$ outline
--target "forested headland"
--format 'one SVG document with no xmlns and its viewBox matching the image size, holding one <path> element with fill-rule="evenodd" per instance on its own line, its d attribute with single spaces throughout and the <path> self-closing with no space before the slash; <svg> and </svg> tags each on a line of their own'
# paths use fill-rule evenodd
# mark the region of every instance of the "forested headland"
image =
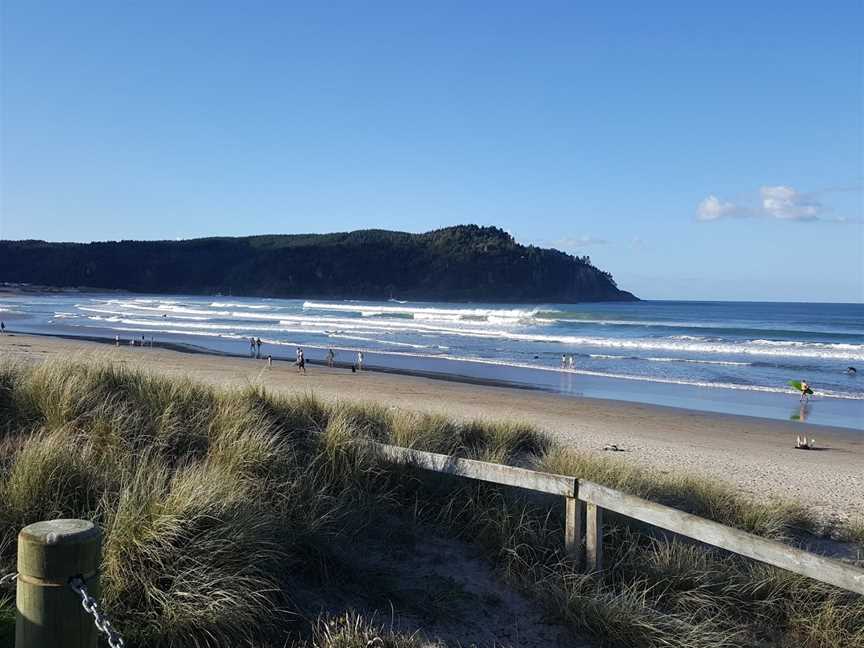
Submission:
<svg viewBox="0 0 864 648">
<path fill-rule="evenodd" d="M 578 257 L 556 250 L 518 244 L 511 235 L 498 228 L 462 225 L 419 234 L 379 230 L 362 230 L 347 233 L 206 238 L 174 241 L 133 241 L 78 243 L 61 243 L 29 240 L 0 242 L 0 281 L 62 287 L 79 287 L 152 293 L 215 294 L 253 296 L 508 302 L 533 302 L 624 301 L 637 300 L 631 293 L 619 289 L 610 274 L 594 266 L 588 257 Z"/>
</svg>

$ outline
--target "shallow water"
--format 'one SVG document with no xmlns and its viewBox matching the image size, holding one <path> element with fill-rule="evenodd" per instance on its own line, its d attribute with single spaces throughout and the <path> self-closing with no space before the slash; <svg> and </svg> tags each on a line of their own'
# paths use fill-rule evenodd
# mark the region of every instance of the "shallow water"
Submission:
<svg viewBox="0 0 864 648">
<path fill-rule="evenodd" d="M 315 301 L 253 298 L 131 295 L 115 294 L 0 295 L 0 318 L 7 318 L 11 327 L 23 331 L 103 337 L 152 337 L 237 354 L 247 354 L 249 336 L 261 337 L 268 355 L 291 357 L 295 346 L 304 346 L 309 359 L 322 359 L 325 349 L 333 346 L 340 361 L 353 362 L 357 349 L 366 351 L 366 363 L 394 369 L 417 370 L 504 381 L 561 392 L 864 428 L 864 304 L 827 304 L 646 301 L 631 303 L 561 305 L 467 304 L 411 302 Z M 805 378 L 817 391 L 809 408 L 801 408 L 787 382 Z M 860 365 L 862 377 L 848 374 L 846 367 Z M 568 361 L 562 370 L 562 353 Z"/>
</svg>

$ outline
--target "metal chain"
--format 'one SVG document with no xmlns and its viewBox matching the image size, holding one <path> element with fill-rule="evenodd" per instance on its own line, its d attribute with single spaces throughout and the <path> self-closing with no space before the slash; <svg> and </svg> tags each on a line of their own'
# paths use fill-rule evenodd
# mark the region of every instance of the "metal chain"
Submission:
<svg viewBox="0 0 864 648">
<path fill-rule="evenodd" d="M 93 616 L 95 624 L 98 630 L 107 636 L 108 642 L 110 648 L 125 648 L 125 642 L 113 627 L 108 619 L 102 615 L 99 609 L 97 601 L 87 592 L 85 583 L 81 578 L 77 577 L 70 580 L 69 585 L 72 590 L 80 596 L 83 608 L 89 614 Z"/>
<path fill-rule="evenodd" d="M 16 581 L 18 576 L 17 572 L 13 572 L 0 577 L 0 587 L 12 587 Z"/>
</svg>

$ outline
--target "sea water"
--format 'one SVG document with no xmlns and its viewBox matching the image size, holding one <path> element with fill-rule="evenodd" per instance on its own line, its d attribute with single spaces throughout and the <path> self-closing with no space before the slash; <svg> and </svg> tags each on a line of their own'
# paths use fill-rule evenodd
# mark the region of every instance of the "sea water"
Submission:
<svg viewBox="0 0 864 648">
<path fill-rule="evenodd" d="M 142 337 L 240 355 L 248 354 L 250 336 L 262 338 L 265 356 L 293 358 L 295 346 L 303 347 L 309 359 L 323 359 L 327 348 L 335 349 L 337 362 L 354 362 L 357 350 L 364 350 L 366 364 L 384 369 L 414 371 L 499 381 L 579 395 L 594 396 L 864 428 L 864 304 L 647 301 L 628 303 L 547 304 L 541 305 L 332 300 L 70 293 L 47 295 L 0 295 L 0 316 L 11 329 L 27 332 L 129 339 Z M 806 379 L 817 392 L 808 408 L 800 407 L 787 381 Z"/>
</svg>

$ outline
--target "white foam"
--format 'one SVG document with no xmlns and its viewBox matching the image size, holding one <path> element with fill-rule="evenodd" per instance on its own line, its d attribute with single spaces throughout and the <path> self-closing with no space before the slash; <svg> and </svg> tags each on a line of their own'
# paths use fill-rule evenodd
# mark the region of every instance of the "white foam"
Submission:
<svg viewBox="0 0 864 648">
<path fill-rule="evenodd" d="M 271 309 L 272 307 L 268 305 L 257 305 L 240 303 L 230 302 L 213 302 L 209 305 L 212 307 L 219 308 L 237 308 L 260 309 Z"/>
<path fill-rule="evenodd" d="M 398 315 L 410 315 L 415 319 L 447 321 L 465 320 L 471 318 L 489 321 L 490 316 L 499 321 L 516 322 L 533 318 L 539 313 L 539 308 L 529 309 L 499 309 L 457 308 L 443 308 L 401 305 L 397 306 L 319 302 L 305 301 L 303 305 L 303 310 L 318 310 L 359 313 L 363 316 L 378 316 L 387 314 Z"/>
<path fill-rule="evenodd" d="M 523 318 L 534 316 L 538 309 L 437 308 L 403 305 L 371 306 L 367 303 L 329 303 L 308 301 L 301 304 L 304 312 L 320 310 L 347 313 L 395 315 L 411 314 L 411 318 L 342 317 L 312 314 L 270 313 L 251 313 L 247 311 L 208 310 L 193 303 L 180 303 L 173 300 L 110 300 L 100 305 L 79 305 L 80 310 L 127 318 L 134 313 L 168 315 L 172 319 L 187 319 L 205 322 L 212 319 L 237 319 L 232 329 L 243 330 L 242 320 L 277 324 L 281 327 L 331 328 L 362 334 L 382 335 L 396 333 L 462 337 L 560 345 L 564 353 L 577 346 L 587 350 L 616 349 L 635 352 L 671 352 L 689 355 L 773 356 L 799 358 L 815 358 L 849 362 L 864 362 L 864 345 L 858 344 L 755 339 L 751 341 L 714 341 L 700 336 L 680 335 L 659 338 L 649 337 L 633 338 L 537 333 L 511 327 Z M 714 360 L 689 358 L 694 363 L 735 363 L 748 364 L 739 357 Z M 212 302 L 212 304 L 228 304 L 233 302 Z"/>
</svg>

